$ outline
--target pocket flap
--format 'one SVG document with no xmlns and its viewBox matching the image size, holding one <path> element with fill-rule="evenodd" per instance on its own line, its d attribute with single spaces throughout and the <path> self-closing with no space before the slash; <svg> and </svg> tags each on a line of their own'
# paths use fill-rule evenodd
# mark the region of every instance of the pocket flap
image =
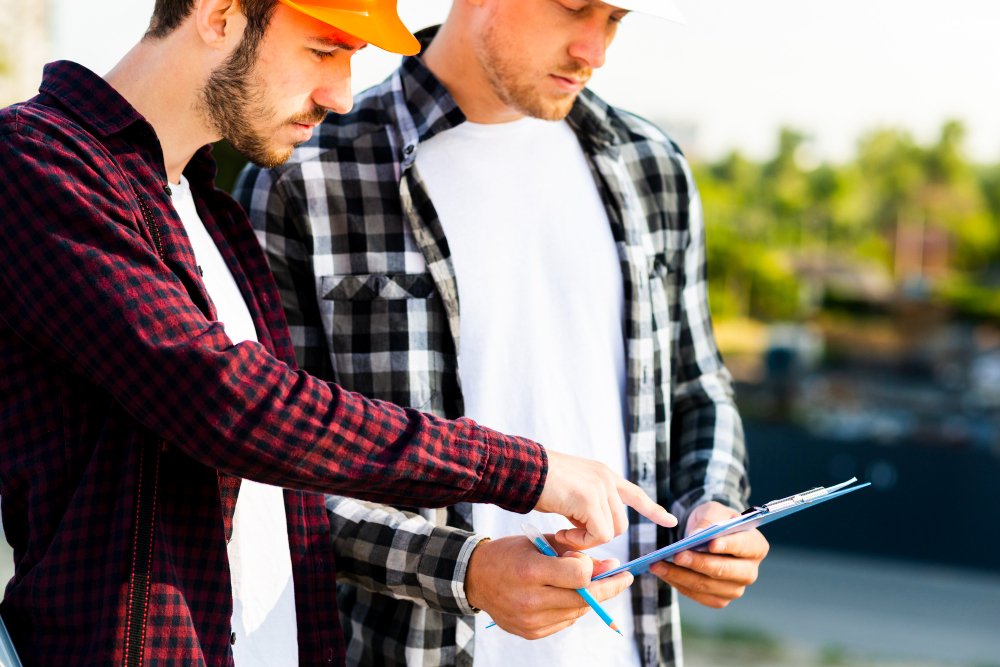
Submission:
<svg viewBox="0 0 1000 667">
<path fill-rule="evenodd" d="M 420 274 L 379 274 L 332 276 L 325 276 L 322 280 L 323 300 L 341 300 L 364 301 L 380 299 L 425 299 L 435 295 L 435 286 L 432 278 L 428 273 Z"/>
</svg>

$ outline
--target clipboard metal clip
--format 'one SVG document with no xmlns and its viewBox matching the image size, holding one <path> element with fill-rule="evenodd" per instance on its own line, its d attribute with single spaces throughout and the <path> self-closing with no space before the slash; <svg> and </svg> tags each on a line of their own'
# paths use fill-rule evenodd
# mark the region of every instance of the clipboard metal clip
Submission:
<svg viewBox="0 0 1000 667">
<path fill-rule="evenodd" d="M 851 479 L 831 487 L 818 487 L 783 498 L 770 501 L 760 506 L 751 506 L 740 515 L 745 516 L 758 513 L 762 514 L 780 511 L 796 506 L 809 503 L 817 499 L 835 492 L 856 482 L 858 478 L 852 477 Z"/>
</svg>

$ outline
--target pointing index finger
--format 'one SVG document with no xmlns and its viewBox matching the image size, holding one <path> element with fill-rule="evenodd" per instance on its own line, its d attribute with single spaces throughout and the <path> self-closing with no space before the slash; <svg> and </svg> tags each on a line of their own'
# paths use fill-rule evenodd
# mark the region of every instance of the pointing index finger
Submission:
<svg viewBox="0 0 1000 667">
<path fill-rule="evenodd" d="M 623 502 L 637 511 L 641 515 L 646 517 L 655 523 L 664 527 L 675 527 L 678 522 L 677 518 L 651 499 L 641 488 L 630 482 L 625 481 L 618 486 L 619 494 Z"/>
</svg>

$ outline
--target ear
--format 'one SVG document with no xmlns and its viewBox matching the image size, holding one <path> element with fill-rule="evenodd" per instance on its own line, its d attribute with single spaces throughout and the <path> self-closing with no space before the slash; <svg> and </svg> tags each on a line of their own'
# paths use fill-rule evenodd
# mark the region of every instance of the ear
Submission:
<svg viewBox="0 0 1000 667">
<path fill-rule="evenodd" d="M 245 27 L 246 21 L 238 2 L 234 0 L 196 0 L 193 18 L 197 32 L 204 42 L 211 47 L 224 49 L 234 47 L 240 40 Z"/>
</svg>

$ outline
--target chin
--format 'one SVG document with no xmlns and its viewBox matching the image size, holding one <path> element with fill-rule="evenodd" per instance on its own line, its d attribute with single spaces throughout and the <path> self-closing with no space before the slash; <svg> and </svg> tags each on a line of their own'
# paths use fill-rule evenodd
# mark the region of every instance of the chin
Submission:
<svg viewBox="0 0 1000 667">
<path fill-rule="evenodd" d="M 568 116 L 578 96 L 577 92 L 576 94 L 554 96 L 542 95 L 535 96 L 529 99 L 522 99 L 517 106 L 523 114 L 537 119 L 549 121 L 562 121 Z"/>
<path fill-rule="evenodd" d="M 528 111 L 528 115 L 541 120 L 552 121 L 562 121 L 568 116 L 572 108 L 575 98 L 569 101 L 543 103 L 537 104 L 534 108 Z"/>
<path fill-rule="evenodd" d="M 264 151 L 246 155 L 248 160 L 257 166 L 267 169 L 275 168 L 283 164 L 289 160 L 293 153 L 295 145 L 288 147 L 264 152 Z"/>
</svg>

